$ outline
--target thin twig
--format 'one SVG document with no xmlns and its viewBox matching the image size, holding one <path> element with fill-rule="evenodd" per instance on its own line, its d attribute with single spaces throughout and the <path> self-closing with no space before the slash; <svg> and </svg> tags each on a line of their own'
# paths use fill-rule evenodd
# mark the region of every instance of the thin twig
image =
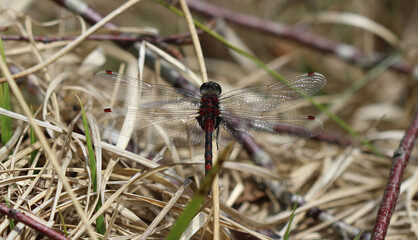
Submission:
<svg viewBox="0 0 418 240">
<path fill-rule="evenodd" d="M 165 37 L 161 36 L 151 36 L 147 35 L 143 36 L 127 35 L 101 34 L 97 34 L 91 35 L 86 38 L 88 40 L 101 40 L 112 41 L 131 42 L 135 42 L 146 41 L 152 43 L 156 43 L 160 44 L 161 42 L 173 44 L 178 45 L 191 44 L 190 33 L 182 33 L 174 35 Z M 54 37 L 48 36 L 33 36 L 33 40 L 37 42 L 41 42 L 45 44 L 58 41 L 64 41 L 73 40 L 80 36 L 58 36 Z M 4 35 L 0 37 L 3 41 L 29 41 L 29 38 L 25 36 L 15 35 Z M 199 35 L 203 33 L 203 31 L 199 29 L 198 33 Z"/>
<path fill-rule="evenodd" d="M 15 220 L 24 224 L 41 233 L 45 236 L 52 239 L 59 240 L 68 240 L 70 239 L 64 236 L 60 233 L 43 224 L 36 220 L 12 208 L 8 208 L 8 207 L 0 203 L 0 212 L 5 215 L 6 215 L 10 218 L 15 219 Z"/>
<path fill-rule="evenodd" d="M 158 36 L 144 36 L 126 35 L 104 34 L 98 34 L 92 35 L 87 37 L 86 40 L 90 40 L 101 41 L 99 40 L 109 41 L 107 40 L 118 42 L 122 44 L 146 41 L 157 45 L 165 51 L 171 55 L 178 59 L 182 59 L 183 57 L 179 50 L 167 44 L 182 45 L 189 44 L 193 41 L 191 41 L 190 33 L 182 33 L 166 37 Z M 45 44 L 62 41 L 67 41 L 76 39 L 79 36 L 64 36 L 60 37 L 38 36 L 33 36 L 33 40 L 37 42 L 41 42 Z M 0 36 L 1 40 L 20 41 L 29 41 L 28 37 L 16 35 L 7 35 L 5 36 Z M 204 32 L 199 29 L 198 34 L 202 34 Z"/>
<path fill-rule="evenodd" d="M 405 134 L 398 148 L 394 153 L 393 158 L 393 163 L 381 204 L 379 208 L 376 220 L 376 224 L 373 232 L 372 239 L 377 240 L 384 240 L 389 226 L 390 220 L 396 206 L 396 202 L 399 196 L 400 187 L 402 182 L 403 174 L 408 162 L 414 146 L 414 144 L 418 136 L 418 108 L 417 106 L 415 113 Z"/>
</svg>

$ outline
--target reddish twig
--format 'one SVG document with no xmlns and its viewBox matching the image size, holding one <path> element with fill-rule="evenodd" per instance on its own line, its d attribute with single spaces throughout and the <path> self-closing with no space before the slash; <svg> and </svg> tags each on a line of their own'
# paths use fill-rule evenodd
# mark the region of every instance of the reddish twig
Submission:
<svg viewBox="0 0 418 240">
<path fill-rule="evenodd" d="M 147 41 L 153 43 L 166 43 L 179 45 L 190 44 L 191 42 L 190 35 L 191 34 L 187 33 L 180 34 L 166 37 L 143 36 L 123 35 L 116 35 L 112 34 L 106 35 L 107 34 L 100 35 L 98 34 L 87 37 L 88 40 L 105 40 L 125 42 L 134 42 Z M 59 41 L 75 40 L 78 36 L 49 37 L 47 36 L 34 36 L 33 39 L 37 42 L 49 43 Z M 22 41 L 29 41 L 29 37 L 14 35 L 3 35 L 5 36 L 0 36 L 2 40 L 7 41 L 7 40 Z M 202 31 L 199 32 L 202 33 Z"/>
<path fill-rule="evenodd" d="M 182 45 L 191 43 L 190 33 L 182 33 L 175 35 L 166 37 L 156 36 L 137 36 L 124 34 L 122 35 L 109 34 L 101 35 L 98 34 L 87 37 L 88 40 L 109 40 L 117 42 L 120 44 L 131 43 L 146 41 L 154 44 L 158 46 L 167 52 L 171 55 L 178 59 L 182 59 L 182 54 L 178 50 L 167 45 L 168 44 Z M 38 42 L 49 43 L 58 41 L 75 40 L 78 36 L 49 37 L 47 36 L 34 36 L 33 39 Z M 29 41 L 29 37 L 14 35 L 6 35 L 1 37 L 2 40 L 27 41 Z M 203 34 L 203 31 L 199 30 L 197 34 Z"/>
<path fill-rule="evenodd" d="M 366 57 L 364 53 L 352 46 L 347 44 L 343 44 L 314 34 L 308 33 L 307 31 L 287 26 L 283 24 L 274 21 L 270 21 L 252 16 L 235 12 L 212 4 L 206 1 L 194 0 L 187 0 L 187 3 L 191 10 L 215 18 L 222 18 L 239 25 L 277 36 L 290 39 L 320 51 L 327 53 L 331 53 L 341 58 L 346 61 L 353 63 L 363 68 L 368 69 L 378 64 L 382 59 L 383 54 L 377 53 L 374 56 L 371 61 Z M 390 67 L 399 72 L 411 75 L 418 79 L 418 77 L 414 71 L 418 66 L 414 66 L 404 61 L 400 61 Z"/>
<path fill-rule="evenodd" d="M 69 239 L 58 232 L 42 224 L 30 217 L 14 209 L 10 208 L 9 208 L 3 204 L 0 203 L 0 213 L 2 213 L 7 216 L 30 227 L 39 232 L 45 236 L 51 239 L 62 240 L 69 240 Z"/>
<path fill-rule="evenodd" d="M 414 146 L 415 141 L 418 136 L 418 106 L 411 122 L 398 148 L 394 153 L 393 159 L 393 163 L 381 204 L 379 208 L 376 220 L 376 224 L 373 232 L 372 239 L 378 240 L 382 240 L 385 238 L 389 225 L 392 214 L 395 208 L 397 199 L 398 199 L 400 188 L 402 181 L 403 174 Z"/>
</svg>

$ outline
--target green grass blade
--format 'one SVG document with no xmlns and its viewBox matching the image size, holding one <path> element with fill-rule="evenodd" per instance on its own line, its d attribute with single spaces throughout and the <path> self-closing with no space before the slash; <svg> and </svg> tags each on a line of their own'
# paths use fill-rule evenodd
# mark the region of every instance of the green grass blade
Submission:
<svg viewBox="0 0 418 240">
<path fill-rule="evenodd" d="M 78 99 L 80 103 L 82 114 L 82 118 L 84 130 L 85 131 L 86 143 L 88 151 L 89 156 L 92 179 L 93 190 L 96 192 L 97 190 L 97 166 L 95 160 L 95 155 L 90 134 L 90 130 L 89 130 L 87 117 L 86 117 L 83 105 L 81 101 L 77 96 Z"/>
<path fill-rule="evenodd" d="M 35 133 L 33 128 L 31 126 L 30 129 L 30 141 L 31 145 L 32 145 L 37 142 L 36 134 Z M 32 164 L 38 152 L 38 150 L 35 150 L 31 153 L 30 164 Z M 33 109 L 31 105 L 31 110 L 33 115 Z M 39 172 L 40 171 L 36 171 L 35 173 Z"/>
<path fill-rule="evenodd" d="M 96 228 L 97 232 L 103 235 L 106 233 L 106 227 L 103 213 L 102 215 L 98 216 L 98 218 L 96 220 Z M 96 213 L 102 206 L 102 202 L 100 194 L 98 192 L 98 198 L 99 196 L 98 203 L 96 205 L 95 209 Z"/>
<path fill-rule="evenodd" d="M 0 123 L 1 137 L 1 141 L 2 145 L 4 145 L 11 139 L 12 135 L 12 122 L 10 117 L 2 115 L 0 115 Z M 0 84 L 0 107 L 1 107 L 7 110 L 11 110 L 10 97 L 10 92 L 9 87 L 7 82 L 5 82 Z M 6 62 L 5 57 L 3 43 L 1 39 L 0 40 L 0 54 L 4 61 L 5 62 Z"/>
<path fill-rule="evenodd" d="M 68 237 L 68 231 L 65 223 L 64 218 L 61 211 L 59 211 L 60 220 L 63 228 L 64 234 L 64 235 Z"/>
<path fill-rule="evenodd" d="M 359 240 L 361 237 L 363 233 L 363 229 L 355 238 L 354 240 Z"/>
<path fill-rule="evenodd" d="M 87 147 L 88 150 L 90 163 L 92 184 L 93 188 L 93 191 L 96 192 L 99 199 L 97 205 L 96 203 L 95 211 L 97 212 L 100 208 L 102 205 L 100 194 L 97 191 L 97 167 L 95 159 L 95 155 L 93 147 L 89 129 L 88 124 L 87 117 L 86 117 L 83 105 L 81 101 L 77 96 L 78 99 L 80 103 L 82 113 L 82 117 L 85 134 Z M 104 235 L 106 231 L 106 229 L 103 215 L 100 215 L 96 220 L 96 231 L 101 234 Z"/>
<path fill-rule="evenodd" d="M 193 195 L 193 197 L 179 217 L 176 222 L 166 239 L 171 240 L 175 240 L 179 239 L 192 220 L 196 215 L 207 194 L 211 188 L 212 182 L 216 175 L 220 170 L 222 165 L 226 160 L 229 156 L 232 150 L 232 146 L 228 146 L 219 158 L 217 163 L 213 167 L 209 173 L 204 179 L 199 189 Z"/>
<path fill-rule="evenodd" d="M 15 226 L 14 221 L 14 219 L 13 218 L 9 218 L 9 226 L 11 230 L 13 230 Z M 11 207 L 10 203 L 6 197 L 4 197 L 5 203 L 5 204 L 8 208 L 12 208 Z"/>
<path fill-rule="evenodd" d="M 283 238 L 285 240 L 289 239 L 291 230 L 291 226 L 295 216 L 295 212 L 297 208 L 298 201 L 296 200 L 294 203 L 293 207 L 292 212 L 289 218 L 289 222 L 286 229 L 285 236 L 284 234 Z"/>
</svg>

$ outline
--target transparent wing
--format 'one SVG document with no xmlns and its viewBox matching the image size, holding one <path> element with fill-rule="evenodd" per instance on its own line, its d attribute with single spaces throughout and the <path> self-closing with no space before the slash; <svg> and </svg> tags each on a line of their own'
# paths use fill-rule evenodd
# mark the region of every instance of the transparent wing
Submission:
<svg viewBox="0 0 418 240">
<path fill-rule="evenodd" d="M 108 109 L 103 113 L 97 116 L 99 126 L 105 130 L 105 134 L 115 133 L 134 138 L 142 142 L 157 144 L 185 146 L 198 143 L 204 139 L 204 133 L 196 119 L 200 105 L 200 96 L 190 91 L 178 89 L 167 86 L 141 83 L 136 79 L 128 76 L 107 71 L 96 74 L 94 81 L 95 85 L 109 95 L 129 105 L 129 110 Z M 310 117 L 274 116 L 267 116 L 254 112 L 279 110 L 289 107 L 312 95 L 324 86 L 326 81 L 322 75 L 317 73 L 311 73 L 288 79 L 289 84 L 279 83 L 267 86 L 245 88 L 229 92 L 221 96 L 220 102 L 222 122 L 219 128 L 218 140 L 220 144 L 225 145 L 233 141 L 241 143 L 245 137 L 252 137 L 256 140 L 265 141 L 272 144 L 282 144 L 317 135 L 322 131 L 323 127 L 320 121 Z M 123 126 L 131 126 L 133 131 L 121 131 Z"/>
<path fill-rule="evenodd" d="M 103 71 L 96 74 L 93 81 L 96 86 L 104 92 L 112 97 L 121 101 L 129 105 L 137 108 L 162 109 L 170 110 L 193 109 L 198 109 L 200 105 L 200 96 L 194 92 L 162 85 L 144 83 L 135 78 L 126 75 L 115 73 L 111 71 Z"/>
<path fill-rule="evenodd" d="M 222 115 L 223 120 L 219 130 L 218 140 L 219 144 L 226 146 L 231 142 L 235 142 L 241 145 L 246 137 L 252 137 L 255 141 L 260 143 L 265 142 L 274 145 L 279 145 L 288 143 L 315 136 L 319 134 L 323 131 L 323 125 L 321 121 L 311 116 L 301 117 L 303 116 L 266 116 L 261 114 L 250 116 L 238 115 L 229 113 Z"/>
<path fill-rule="evenodd" d="M 254 112 L 282 110 L 298 103 L 308 97 L 313 95 L 325 86 L 326 82 L 325 77 L 319 73 L 307 73 L 287 79 L 287 83 L 280 82 L 270 85 L 244 88 L 230 91 L 220 96 L 220 106 L 221 110 L 229 110 L 237 112 L 246 112 L 250 111 Z"/>
<path fill-rule="evenodd" d="M 97 116 L 97 120 L 99 127 L 103 129 L 103 135 L 106 136 L 111 134 L 122 135 L 131 138 L 131 137 L 140 142 L 144 142 L 159 145 L 168 145 L 185 146 L 197 144 L 204 138 L 204 133 L 195 118 L 198 114 L 192 114 L 189 112 L 183 112 L 171 113 L 167 112 L 163 113 L 161 112 L 157 113 L 155 112 L 150 115 L 150 112 L 139 109 L 131 110 L 116 112 L 105 112 Z M 127 134 L 122 131 L 122 126 L 132 126 L 132 131 L 127 131 L 133 134 Z"/>
</svg>

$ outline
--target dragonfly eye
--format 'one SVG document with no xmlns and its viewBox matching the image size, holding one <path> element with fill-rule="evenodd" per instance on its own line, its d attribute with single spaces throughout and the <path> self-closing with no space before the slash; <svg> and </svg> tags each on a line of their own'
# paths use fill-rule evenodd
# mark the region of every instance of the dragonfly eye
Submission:
<svg viewBox="0 0 418 240">
<path fill-rule="evenodd" d="M 222 92 L 221 87 L 218 83 L 214 82 L 206 82 L 208 83 L 203 83 L 200 88 L 200 93 L 203 94 L 213 93 L 219 96 L 221 93 Z"/>
</svg>

